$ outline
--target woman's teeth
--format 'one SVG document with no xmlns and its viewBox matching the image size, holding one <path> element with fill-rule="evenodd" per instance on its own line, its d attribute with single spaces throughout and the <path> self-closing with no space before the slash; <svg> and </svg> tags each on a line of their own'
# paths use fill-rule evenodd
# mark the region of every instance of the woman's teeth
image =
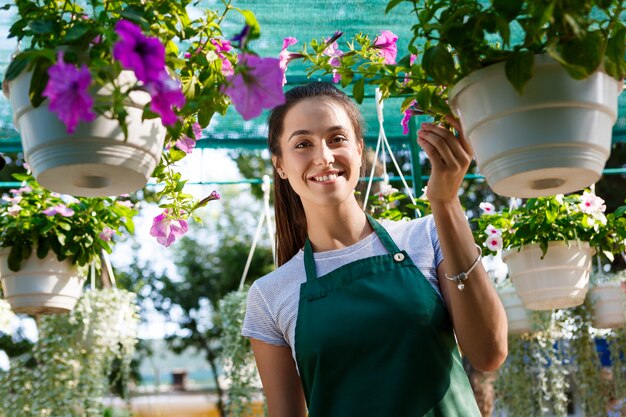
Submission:
<svg viewBox="0 0 626 417">
<path fill-rule="evenodd" d="M 322 182 L 333 180 L 334 180 L 339 176 L 336 174 L 329 174 L 331 175 L 327 175 L 316 177 L 314 177 L 315 181 Z"/>
</svg>

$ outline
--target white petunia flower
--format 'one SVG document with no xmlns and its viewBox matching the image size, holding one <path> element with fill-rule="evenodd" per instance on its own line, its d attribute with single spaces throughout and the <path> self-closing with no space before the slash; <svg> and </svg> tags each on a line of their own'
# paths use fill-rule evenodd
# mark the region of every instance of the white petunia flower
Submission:
<svg viewBox="0 0 626 417">
<path fill-rule="evenodd" d="M 496 236 L 501 237 L 502 235 L 502 230 L 499 229 L 490 224 L 489 224 L 486 229 L 485 232 L 488 236 Z"/>
<path fill-rule="evenodd" d="M 483 210 L 483 214 L 495 214 L 496 210 L 495 211 L 495 206 L 492 204 L 487 202 L 483 202 L 478 206 Z"/>
<path fill-rule="evenodd" d="M 585 191 L 581 197 L 581 202 L 578 206 L 583 213 L 590 214 L 602 213 L 606 210 L 605 201 L 601 198 L 595 195 Z"/>
</svg>

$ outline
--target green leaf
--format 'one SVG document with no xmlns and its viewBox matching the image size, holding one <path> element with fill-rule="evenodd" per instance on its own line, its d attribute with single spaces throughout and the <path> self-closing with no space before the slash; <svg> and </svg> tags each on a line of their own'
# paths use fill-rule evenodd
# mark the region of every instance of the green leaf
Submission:
<svg viewBox="0 0 626 417">
<path fill-rule="evenodd" d="M 68 30 L 64 38 L 64 42 L 71 42 L 76 41 L 83 37 L 91 28 L 90 24 L 83 22 L 78 22 Z"/>
<path fill-rule="evenodd" d="M 525 1 L 521 0 L 492 0 L 493 7 L 497 13 L 501 15 L 509 21 L 514 20 L 519 14 Z"/>
<path fill-rule="evenodd" d="M 422 65 L 427 75 L 433 78 L 434 81 L 441 84 L 449 84 L 453 82 L 455 71 L 454 60 L 451 54 L 448 50 L 445 44 L 440 43 L 433 47 L 428 48 L 424 53 L 422 61 Z"/>
<path fill-rule="evenodd" d="M 11 271 L 19 271 L 22 259 L 22 246 L 16 243 L 15 245 L 11 247 L 8 259 L 8 266 Z"/>
<path fill-rule="evenodd" d="M 47 71 L 50 66 L 50 62 L 38 60 L 39 65 L 34 66 L 32 79 L 29 91 L 29 97 L 33 107 L 37 108 L 44 101 L 43 92 L 47 83 L 48 79 Z"/>
<path fill-rule="evenodd" d="M 534 55 L 532 52 L 526 51 L 522 51 L 514 54 L 505 64 L 505 71 L 507 78 L 518 92 L 521 96 L 523 92 L 523 88 L 533 75 Z"/>
<path fill-rule="evenodd" d="M 61 246 L 64 246 L 66 241 L 66 235 L 62 233 L 58 232 L 57 232 L 56 236 L 58 241 Z"/>
<path fill-rule="evenodd" d="M 626 64 L 624 61 L 624 57 L 626 54 L 626 27 L 620 23 L 617 29 L 615 30 L 613 35 L 609 37 L 607 44 L 605 67 L 608 74 L 618 79 L 624 77 L 624 73 L 626 72 Z"/>
<path fill-rule="evenodd" d="M 41 239 L 38 241 L 37 250 L 37 256 L 39 259 L 43 259 L 47 256 L 50 249 L 50 245 L 48 240 L 46 239 Z"/>
<path fill-rule="evenodd" d="M 399 4 L 407 0 L 391 0 L 387 5 L 385 11 L 385 15 Z"/>
<path fill-rule="evenodd" d="M 42 35 L 51 34 L 58 32 L 58 24 L 53 20 L 36 20 L 29 22 L 29 26 L 34 33 L 38 35 Z"/>
<path fill-rule="evenodd" d="M 568 71 L 572 77 L 578 79 L 585 78 L 595 71 L 599 66 L 602 60 L 602 51 L 603 37 L 599 30 L 589 33 L 585 33 L 582 38 L 575 38 L 563 43 L 560 49 L 560 54 L 562 59 L 566 64 L 566 69 L 571 67 L 573 71 Z"/>
<path fill-rule="evenodd" d="M 353 84 L 353 88 L 352 93 L 354 99 L 360 104 L 363 102 L 364 94 L 365 79 L 364 78 L 360 78 Z"/>
<path fill-rule="evenodd" d="M 34 57 L 34 55 L 30 53 L 25 52 L 19 54 L 12 60 L 7 69 L 5 76 L 5 81 L 10 81 L 18 77 L 24 70 Z"/>
<path fill-rule="evenodd" d="M 60 228 L 66 231 L 70 231 L 72 227 L 71 226 L 70 224 L 63 222 L 59 222 L 58 224 L 59 228 Z"/>
<path fill-rule="evenodd" d="M 144 9 L 136 6 L 129 6 L 119 14 L 124 18 L 130 20 L 144 27 L 149 27 L 150 23 L 146 20 L 145 16 Z"/>
<path fill-rule="evenodd" d="M 198 115 L 198 122 L 202 128 L 207 127 L 210 122 L 212 117 L 215 113 L 211 108 L 210 106 L 204 106 L 199 110 Z"/>
<path fill-rule="evenodd" d="M 259 38 L 261 34 L 260 26 L 254 14 L 251 10 L 247 10 L 236 8 L 243 16 L 247 25 L 250 26 L 250 31 L 248 36 L 248 40 L 253 40 Z"/>
</svg>

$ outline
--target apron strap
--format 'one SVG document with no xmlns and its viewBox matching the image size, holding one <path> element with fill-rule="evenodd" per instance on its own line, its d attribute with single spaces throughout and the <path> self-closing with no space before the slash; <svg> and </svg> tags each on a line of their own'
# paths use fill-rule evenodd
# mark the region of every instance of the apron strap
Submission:
<svg viewBox="0 0 626 417">
<path fill-rule="evenodd" d="M 366 217 L 380 240 L 389 253 L 393 255 L 397 253 L 401 252 L 389 234 L 380 223 L 373 218 L 373 217 L 366 213 Z M 314 280 L 317 276 L 313 253 L 309 238 L 307 237 L 305 241 L 304 252 L 304 260 L 307 282 Z"/>
</svg>

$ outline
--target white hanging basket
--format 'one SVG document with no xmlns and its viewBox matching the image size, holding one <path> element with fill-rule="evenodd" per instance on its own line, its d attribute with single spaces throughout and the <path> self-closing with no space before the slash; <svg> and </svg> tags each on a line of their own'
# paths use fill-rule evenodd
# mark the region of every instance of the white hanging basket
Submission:
<svg viewBox="0 0 626 417">
<path fill-rule="evenodd" d="M 126 141 L 118 122 L 101 116 L 90 122 L 80 122 L 73 133 L 68 135 L 65 125 L 48 108 L 47 99 L 37 109 L 31 105 L 28 93 L 33 72 L 24 72 L 9 84 L 8 95 L 13 111 L 13 121 L 16 129 L 20 132 L 25 159 L 29 164 L 36 180 L 47 189 L 61 193 L 79 196 L 112 196 L 133 192 L 145 186 L 160 159 L 166 131 L 159 118 L 141 121 L 144 106 L 150 101 L 149 93 L 138 91 L 130 94 L 130 102 L 127 107 L 128 137 Z M 120 74 L 120 83 L 134 83 L 134 73 L 125 71 Z M 103 87 L 97 94 L 107 95 L 107 87 Z"/>
<path fill-rule="evenodd" d="M 587 293 L 592 260 L 595 250 L 589 247 L 589 243 L 572 241 L 566 242 L 557 241 L 548 243 L 548 249 L 545 257 L 541 260 L 542 252 L 539 244 L 526 245 L 518 253 L 518 248 L 504 250 L 503 259 L 509 269 L 509 276 L 516 288 L 517 293 L 528 310 L 548 310 L 560 308 L 568 308 L 582 304 Z"/>
<path fill-rule="evenodd" d="M 8 258 L 11 248 L 1 248 L 0 253 L 0 279 L 4 296 L 14 312 L 34 315 L 41 314 L 62 313 L 72 310 L 81 294 L 85 277 L 79 275 L 78 270 L 75 266 L 71 265 L 69 261 L 59 262 L 51 250 L 45 259 L 39 259 L 34 252 L 30 257 L 22 262 L 20 270 L 16 272 L 10 270 L 8 266 Z"/>
<path fill-rule="evenodd" d="M 592 327 L 599 329 L 611 329 L 624 327 L 625 323 L 625 308 L 626 296 L 621 287 L 619 282 L 605 282 L 596 285 L 590 289 L 590 298 L 593 304 Z"/>
<path fill-rule="evenodd" d="M 512 334 L 518 334 L 530 332 L 531 328 L 527 311 L 522 301 L 516 292 L 515 287 L 506 287 L 498 290 L 498 294 L 504 306 L 508 323 L 508 332 Z"/>
<path fill-rule="evenodd" d="M 617 119 L 618 97 L 624 85 L 600 70 L 583 80 L 575 80 L 554 60 L 547 55 L 536 55 L 533 76 L 524 88 L 523 95 L 519 95 L 505 76 L 504 63 L 499 63 L 471 73 L 452 88 L 449 95 L 451 110 L 460 117 L 464 132 L 472 144 L 479 169 L 495 193 L 507 196 L 527 198 L 573 192 L 597 182 L 610 154 L 612 127 Z"/>
</svg>

